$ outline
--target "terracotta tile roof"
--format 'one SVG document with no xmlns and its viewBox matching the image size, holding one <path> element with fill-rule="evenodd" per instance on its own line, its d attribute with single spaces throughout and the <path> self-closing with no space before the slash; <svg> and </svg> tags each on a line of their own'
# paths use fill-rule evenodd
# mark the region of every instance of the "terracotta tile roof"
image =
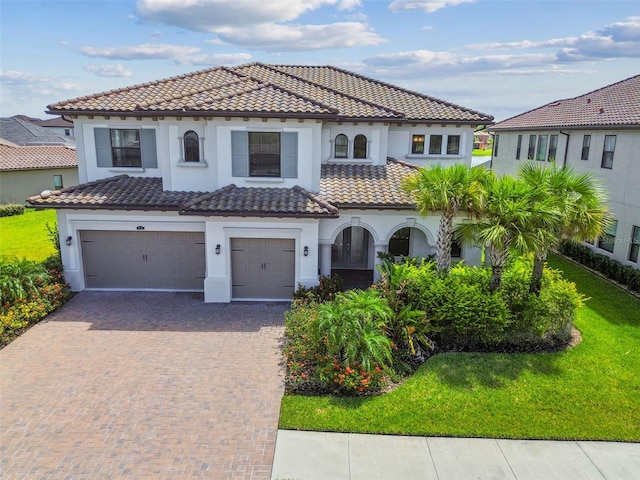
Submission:
<svg viewBox="0 0 640 480">
<path fill-rule="evenodd" d="M 38 146 L 19 146 L 8 142 L 0 141 L 0 171 L 25 170 L 59 168 L 72 168 L 78 166 L 76 153 L 75 149 L 60 145 Z"/>
<path fill-rule="evenodd" d="M 33 206 L 44 206 L 50 208 L 79 208 L 129 210 L 156 210 L 177 211 L 182 203 L 189 201 L 195 195 L 201 195 L 205 193 L 191 192 L 169 191 L 162 190 L 162 178 L 152 178 L 130 177 L 126 174 L 105 179 L 99 180 L 64 189 L 51 192 L 47 195 L 38 195 L 27 199 L 27 203 Z"/>
<path fill-rule="evenodd" d="M 297 217 L 306 216 L 318 217 L 337 216 L 339 210 L 334 206 L 299 187 L 287 188 L 249 188 L 231 185 L 205 195 L 183 205 L 182 214 L 211 215 L 274 216 L 293 216 Z"/>
<path fill-rule="evenodd" d="M 230 185 L 212 192 L 164 191 L 161 178 L 142 178 L 123 175 L 100 180 L 28 198 L 26 202 L 35 207 L 58 208 L 79 208 L 125 210 L 153 210 L 176 211 L 182 214 L 228 216 L 284 216 L 324 218 L 338 216 L 340 208 L 413 209 L 410 197 L 401 190 L 401 180 L 416 171 L 417 166 L 389 158 L 387 164 L 382 166 L 364 165 L 323 165 L 320 191 L 317 195 L 299 187 L 287 188 L 249 188 Z"/>
<path fill-rule="evenodd" d="M 254 216 L 302 216 L 318 217 L 337 216 L 338 209 L 324 200 L 299 187 L 289 188 L 241 188 L 231 185 L 212 192 L 200 192 L 168 191 L 162 190 L 162 178 L 144 178 L 121 175 L 76 186 L 28 198 L 26 202 L 35 207 L 60 208 L 78 208 L 128 210 L 153 210 L 176 211 L 181 214 L 231 216 L 235 215 Z"/>
<path fill-rule="evenodd" d="M 640 126 L 640 75 L 638 75 L 577 97 L 555 101 L 543 106 L 516 116 L 498 123 L 490 128 L 492 130 L 530 129 L 533 128 L 568 127 L 612 126 Z"/>
<path fill-rule="evenodd" d="M 368 119 L 404 121 L 461 122 L 485 124 L 494 120 L 491 116 L 329 66 L 281 66 L 252 63 L 232 68 L 218 67 L 157 81 L 60 102 L 47 106 L 51 113 L 117 113 L 128 114 L 173 113 L 206 112 L 210 114 L 255 114 L 325 116 L 330 119 Z"/>
<path fill-rule="evenodd" d="M 321 184 L 319 196 L 341 208 L 357 207 L 364 208 L 389 208 L 410 209 L 415 208 L 412 199 L 401 189 L 401 183 L 404 178 L 415 173 L 418 167 L 411 164 L 393 159 L 388 159 L 387 165 L 348 165 L 328 164 L 322 165 Z"/>
</svg>

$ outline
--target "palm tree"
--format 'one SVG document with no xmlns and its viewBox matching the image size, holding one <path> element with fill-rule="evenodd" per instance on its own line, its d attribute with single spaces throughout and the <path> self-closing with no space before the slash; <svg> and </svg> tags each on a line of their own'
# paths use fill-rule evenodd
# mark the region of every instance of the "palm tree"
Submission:
<svg viewBox="0 0 640 480">
<path fill-rule="evenodd" d="M 523 181 L 509 176 L 504 176 L 488 182 L 481 215 L 477 222 L 458 225 L 453 233 L 466 243 L 471 242 L 486 245 L 492 268 L 491 291 L 496 291 L 500 286 L 504 266 L 510 253 L 522 255 L 537 251 L 550 234 L 549 226 L 554 223 L 559 213 L 552 202 L 539 201 L 536 191 Z"/>
<path fill-rule="evenodd" d="M 449 270 L 451 262 L 451 248 L 453 237 L 453 223 L 455 216 L 462 212 L 474 217 L 479 210 L 484 190 L 484 185 L 493 174 L 482 167 L 469 168 L 461 163 L 446 167 L 439 165 L 428 168 L 420 168 L 416 174 L 405 179 L 404 184 L 405 191 L 413 197 L 419 215 L 426 216 L 433 212 L 441 212 L 438 234 L 436 263 L 438 272 L 445 273 Z"/>
<path fill-rule="evenodd" d="M 578 173 L 570 167 L 559 169 L 555 167 L 546 167 L 533 163 L 527 163 L 520 168 L 519 175 L 536 193 L 535 201 L 554 202 L 560 213 L 555 222 L 550 226 L 552 235 L 546 235 L 535 253 L 530 291 L 538 295 L 540 291 L 542 276 L 545 262 L 549 251 L 557 246 L 562 240 L 591 241 L 600 236 L 611 221 L 608 212 L 605 193 L 594 177 L 589 173 Z"/>
</svg>

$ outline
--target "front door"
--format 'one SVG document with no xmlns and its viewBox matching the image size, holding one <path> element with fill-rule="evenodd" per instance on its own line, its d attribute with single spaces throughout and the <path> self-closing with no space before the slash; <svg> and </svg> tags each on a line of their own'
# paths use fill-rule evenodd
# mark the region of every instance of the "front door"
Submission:
<svg viewBox="0 0 640 480">
<path fill-rule="evenodd" d="M 338 234 L 332 248 L 332 268 L 337 269 L 367 269 L 368 265 L 369 232 L 362 227 L 348 227 Z"/>
</svg>

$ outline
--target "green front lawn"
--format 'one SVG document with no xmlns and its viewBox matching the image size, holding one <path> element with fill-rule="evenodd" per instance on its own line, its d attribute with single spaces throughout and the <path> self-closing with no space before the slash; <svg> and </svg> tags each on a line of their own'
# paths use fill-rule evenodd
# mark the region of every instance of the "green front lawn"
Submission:
<svg viewBox="0 0 640 480">
<path fill-rule="evenodd" d="M 473 156 L 491 156 L 492 152 L 492 148 L 490 146 L 489 148 L 482 150 L 484 149 L 474 149 L 472 153 Z"/>
<path fill-rule="evenodd" d="M 0 217 L 0 255 L 10 259 L 15 257 L 38 261 L 44 260 L 56 252 L 48 236 L 46 224 L 53 226 L 57 223 L 55 210 L 37 210 L 27 209 L 25 214 L 6 217 Z"/>
<path fill-rule="evenodd" d="M 582 333 L 583 341 L 571 350 L 559 353 L 524 354 L 445 353 L 431 358 L 415 374 L 396 390 L 381 396 L 352 398 L 285 396 L 281 406 L 280 428 L 289 429 L 434 436 L 640 441 L 640 301 L 592 274 L 558 257 L 552 257 L 549 262 L 551 267 L 563 270 L 567 278 L 575 282 L 579 291 L 590 298 L 579 311 L 576 325 Z"/>
</svg>

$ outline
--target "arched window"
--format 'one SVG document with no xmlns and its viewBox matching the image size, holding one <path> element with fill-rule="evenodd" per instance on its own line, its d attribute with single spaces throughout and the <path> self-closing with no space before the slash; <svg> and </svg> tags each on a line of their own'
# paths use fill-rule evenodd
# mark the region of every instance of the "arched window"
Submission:
<svg viewBox="0 0 640 480">
<path fill-rule="evenodd" d="M 410 234 L 411 230 L 409 227 L 405 227 L 398 230 L 392 236 L 388 245 L 388 252 L 396 256 L 409 256 Z"/>
<path fill-rule="evenodd" d="M 197 133 L 193 131 L 187 131 L 184 135 L 184 162 L 200 162 L 199 139 Z"/>
<path fill-rule="evenodd" d="M 348 140 L 347 136 L 343 134 L 338 134 L 335 139 L 334 150 L 334 158 L 348 158 Z"/>
<path fill-rule="evenodd" d="M 357 159 L 367 159 L 367 139 L 365 135 L 360 134 L 355 137 L 354 142 L 354 146 L 353 157 Z"/>
</svg>

